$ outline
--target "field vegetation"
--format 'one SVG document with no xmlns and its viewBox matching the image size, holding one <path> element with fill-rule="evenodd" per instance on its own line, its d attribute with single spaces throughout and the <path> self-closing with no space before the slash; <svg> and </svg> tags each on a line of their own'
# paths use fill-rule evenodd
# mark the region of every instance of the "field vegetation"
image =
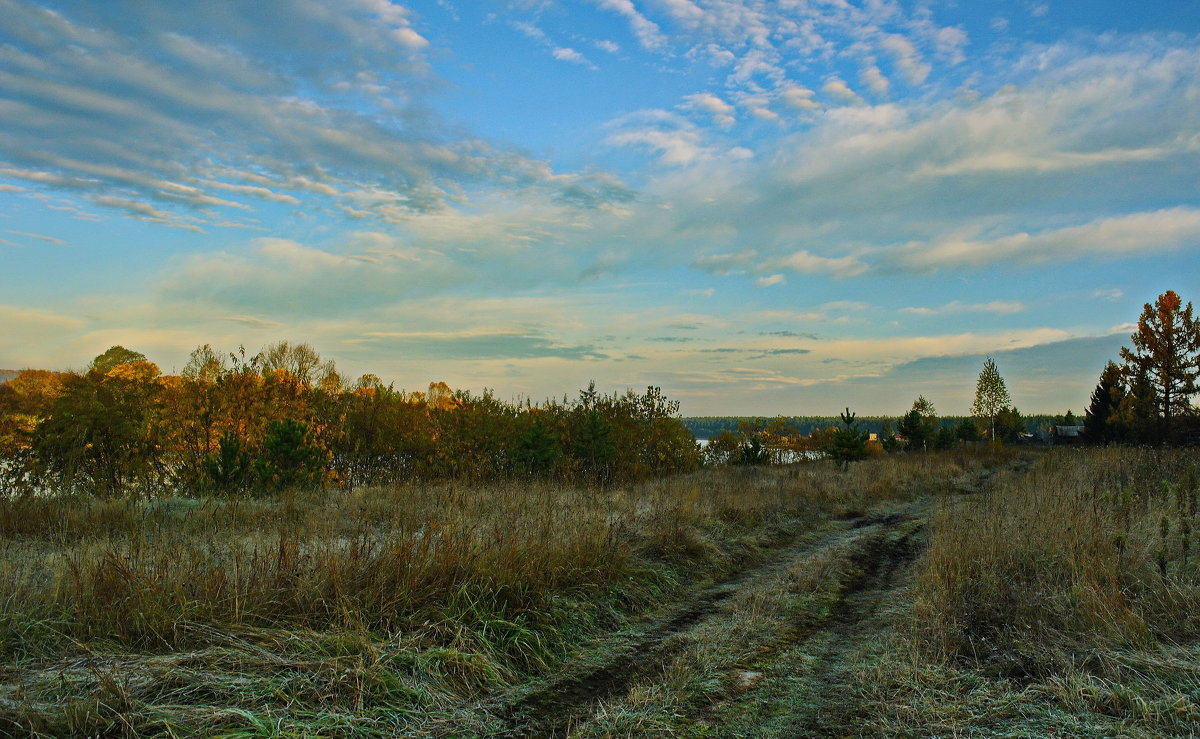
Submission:
<svg viewBox="0 0 1200 739">
<path fill-rule="evenodd" d="M 996 731 L 1024 727 L 1029 735 L 1112 736 L 1191 736 L 1200 726 L 1200 570 L 1197 560 L 1198 456 L 1191 450 L 1110 447 L 1106 449 L 1073 449 L 1038 456 L 1026 471 L 1010 470 L 996 477 L 987 495 L 943 498 L 934 509 L 928 546 L 916 565 L 907 633 L 908 673 L 882 670 L 894 680 L 884 682 L 893 693 L 880 702 L 890 722 Z M 964 696 L 962 702 L 931 698 L 947 691 Z"/>
<path fill-rule="evenodd" d="M 1200 671 L 1196 456 L 1187 450 L 1126 448 L 1013 451 L 980 443 L 945 452 L 876 456 L 842 470 L 831 460 L 779 467 L 736 466 L 610 488 L 527 482 L 486 485 L 444 482 L 240 499 L 34 497 L 5 500 L 2 513 L 0 731 L 8 735 L 336 736 L 475 735 L 955 736 L 959 735 L 1190 736 L 1200 718 Z"/>
<path fill-rule="evenodd" d="M 937 481 L 946 491 L 978 464 L 966 457 L 939 459 L 912 456 L 859 465 L 842 474 L 823 465 L 786 470 L 723 468 L 625 487 L 596 488 L 529 482 L 498 484 L 434 483 L 246 499 L 18 497 L 0 504 L 0 593 L 5 692 L 0 699 L 0 727 L 49 735 L 110 732 L 195 734 L 248 731 L 279 725 L 296 732 L 379 734 L 466 721 L 470 703 L 550 672 L 583 643 L 766 556 L 779 546 L 880 505 L 915 499 Z"/>
</svg>

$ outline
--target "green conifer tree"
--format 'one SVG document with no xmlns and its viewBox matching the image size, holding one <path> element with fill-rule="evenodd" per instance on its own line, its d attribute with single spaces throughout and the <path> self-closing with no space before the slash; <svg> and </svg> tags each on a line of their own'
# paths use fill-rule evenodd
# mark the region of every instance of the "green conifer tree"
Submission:
<svg viewBox="0 0 1200 739">
<path fill-rule="evenodd" d="M 867 446 L 870 432 L 860 429 L 855 419 L 856 415 L 847 408 L 840 416 L 843 426 L 837 429 L 833 436 L 829 451 L 831 457 L 838 462 L 842 470 L 846 470 L 851 462 L 861 460 L 870 455 Z"/>
</svg>

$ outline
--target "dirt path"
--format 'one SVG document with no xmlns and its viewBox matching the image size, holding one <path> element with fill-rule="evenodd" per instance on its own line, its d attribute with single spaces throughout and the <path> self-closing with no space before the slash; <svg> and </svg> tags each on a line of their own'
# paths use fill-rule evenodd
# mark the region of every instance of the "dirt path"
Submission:
<svg viewBox="0 0 1200 739">
<path fill-rule="evenodd" d="M 840 657 L 860 640 L 859 626 L 873 614 L 898 575 L 916 555 L 927 507 L 914 504 L 896 513 L 855 518 L 815 541 L 807 540 L 777 553 L 771 559 L 708 588 L 638 629 L 619 635 L 566 668 L 551 683 L 514 699 L 498 711 L 511 736 L 556 736 L 621 733 L 620 728 L 603 728 L 601 716 L 619 706 L 634 689 L 659 682 L 665 669 L 686 650 L 696 653 L 687 658 L 716 667 L 728 659 L 729 641 L 705 645 L 706 635 L 741 629 L 736 622 L 747 617 L 747 603 L 763 601 L 764 594 L 785 599 L 797 578 L 811 579 L 815 587 L 828 589 L 812 629 L 781 621 L 743 647 L 760 660 L 802 642 L 810 645 L 808 653 L 815 656 L 805 690 L 814 698 L 806 703 L 813 709 L 786 721 L 799 736 L 825 730 L 822 705 L 836 703 Z M 694 728 L 705 733 L 722 733 L 721 712 L 713 704 L 696 706 Z M 809 577 L 814 568 L 828 570 L 828 577 Z M 742 669 L 738 674 L 756 679 L 761 673 Z M 734 688 L 730 700 L 744 691 Z"/>
<path fill-rule="evenodd" d="M 867 548 L 855 552 L 853 560 L 860 570 L 846 582 L 842 596 L 838 599 L 826 628 L 809 636 L 802 644 L 792 645 L 792 650 L 802 651 L 805 657 L 802 668 L 796 666 L 791 654 L 783 654 L 778 661 L 783 669 L 792 670 L 791 695 L 779 702 L 782 709 L 770 723 L 761 727 L 762 735 L 818 737 L 848 736 L 853 733 L 853 706 L 849 699 L 854 681 L 854 671 L 861 668 L 854 655 L 874 641 L 885 626 L 875 622 L 881 607 L 893 594 L 899 580 L 919 553 L 924 523 L 910 521 L 880 530 L 880 536 L 870 538 Z M 795 695 L 803 696 L 803 700 L 794 700 Z"/>
</svg>

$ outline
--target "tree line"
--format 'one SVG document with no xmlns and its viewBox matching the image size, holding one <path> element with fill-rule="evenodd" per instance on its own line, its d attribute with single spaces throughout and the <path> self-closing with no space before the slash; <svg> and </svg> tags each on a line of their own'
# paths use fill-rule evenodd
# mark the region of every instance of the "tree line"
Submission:
<svg viewBox="0 0 1200 739">
<path fill-rule="evenodd" d="M 840 422 L 839 416 L 698 416 L 694 417 L 684 416 L 681 420 L 697 439 L 711 439 L 726 431 L 737 433 L 740 428 L 746 426 L 765 429 L 774 424 L 782 424 L 793 432 L 806 437 L 837 426 Z M 1011 407 L 1007 413 L 998 417 L 998 438 L 1007 439 L 1019 432 L 1047 429 L 1067 422 L 1067 414 L 1025 414 Z M 899 416 L 856 416 L 860 428 L 878 436 L 899 433 L 898 426 L 911 411 Z M 922 428 L 934 427 L 930 430 L 935 434 L 943 427 L 955 430 L 965 423 L 976 424 L 977 419 L 970 415 L 934 415 L 928 419 Z"/>
<path fill-rule="evenodd" d="M 477 395 L 436 382 L 418 393 L 399 390 L 369 373 L 350 383 L 307 343 L 275 342 L 256 354 L 218 352 L 208 345 L 196 348 L 180 375 L 164 374 L 142 354 L 117 345 L 94 359 L 83 373 L 27 369 L 0 386 L 0 493 L 9 495 L 40 490 L 89 493 L 104 496 L 169 492 L 184 494 L 250 494 L 305 487 L 379 485 L 419 479 L 466 479 L 477 481 L 509 477 L 546 477 L 604 485 L 689 470 L 701 464 L 694 438 L 678 419 L 679 404 L 656 387 L 607 395 L 590 386 L 573 398 L 552 399 L 539 403 L 502 401 L 487 391 Z"/>
<path fill-rule="evenodd" d="M 421 479 L 467 479 L 477 481 L 516 476 L 605 484 L 691 470 L 702 464 L 756 464 L 791 461 L 809 452 L 825 452 L 844 464 L 872 453 L 946 449 L 965 442 L 1010 440 L 1049 417 L 1021 417 L 993 360 L 988 356 L 979 377 L 970 417 L 939 418 L 932 404 L 921 395 L 903 417 L 859 419 L 847 408 L 836 424 L 825 418 L 689 419 L 693 431 L 710 441 L 701 453 L 689 428 L 678 416 L 679 404 L 651 385 L 644 393 L 600 394 L 592 384 L 575 398 L 550 399 L 539 404 L 501 401 L 488 391 L 477 395 L 436 382 L 421 392 L 398 390 L 369 373 L 350 383 L 308 344 L 280 341 L 255 354 L 218 352 L 207 344 L 194 350 L 180 375 L 165 375 L 142 354 L 117 345 L 94 359 L 83 373 L 25 369 L 0 386 L 0 495 L 45 490 L 113 495 L 160 492 L 242 494 L 308 487 L 378 485 Z M 1200 443 L 1200 423 L 1190 401 L 1200 388 L 1200 321 L 1172 290 L 1145 305 L 1130 343 L 1103 370 L 1084 418 L 1085 439 L 1092 443 Z M 1072 428 L 1079 423 L 1069 411 L 1052 422 Z"/>
</svg>

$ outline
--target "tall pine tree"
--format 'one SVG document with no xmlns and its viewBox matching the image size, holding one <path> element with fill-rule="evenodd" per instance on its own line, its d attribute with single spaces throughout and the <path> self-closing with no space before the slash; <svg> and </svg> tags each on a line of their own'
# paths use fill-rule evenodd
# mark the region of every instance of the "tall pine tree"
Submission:
<svg viewBox="0 0 1200 739">
<path fill-rule="evenodd" d="M 1124 427 L 1119 416 L 1122 403 L 1127 394 L 1123 373 L 1118 365 L 1109 361 L 1100 376 L 1099 381 L 1091 396 L 1091 401 L 1085 415 L 1084 423 L 1087 440 L 1095 444 L 1107 444 L 1124 440 Z"/>
<path fill-rule="evenodd" d="M 1154 390 L 1155 410 L 1161 435 L 1168 438 L 1174 430 L 1176 418 L 1190 407 L 1190 398 L 1200 387 L 1200 321 L 1193 316 L 1193 308 L 1190 302 L 1183 306 L 1181 298 L 1173 291 L 1168 290 L 1157 298 L 1154 304 L 1145 304 L 1135 332 L 1131 337 L 1133 348 L 1121 348 L 1121 356 L 1125 363 L 1125 371 L 1128 378 L 1142 374 Z"/>
</svg>

